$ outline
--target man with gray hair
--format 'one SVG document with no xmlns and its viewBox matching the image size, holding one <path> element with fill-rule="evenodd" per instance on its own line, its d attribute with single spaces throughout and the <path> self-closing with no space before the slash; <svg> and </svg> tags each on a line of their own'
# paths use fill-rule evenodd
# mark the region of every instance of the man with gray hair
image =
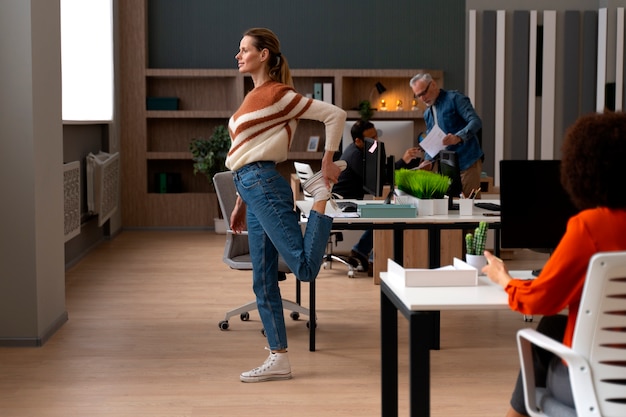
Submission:
<svg viewBox="0 0 626 417">
<path fill-rule="evenodd" d="M 442 141 L 446 148 L 457 153 L 463 188 L 463 193 L 467 196 L 474 190 L 479 189 L 482 170 L 482 159 L 484 155 L 480 145 L 478 135 L 482 127 L 482 122 L 472 105 L 468 97 L 455 90 L 445 90 L 439 87 L 437 83 L 429 73 L 421 73 L 414 76 L 409 82 L 416 98 L 420 99 L 427 107 L 424 113 L 424 117 L 428 133 L 436 124 L 446 134 Z M 438 155 L 431 155 L 425 154 L 426 160 L 432 160 Z M 428 167 L 432 169 L 432 164 Z"/>
</svg>

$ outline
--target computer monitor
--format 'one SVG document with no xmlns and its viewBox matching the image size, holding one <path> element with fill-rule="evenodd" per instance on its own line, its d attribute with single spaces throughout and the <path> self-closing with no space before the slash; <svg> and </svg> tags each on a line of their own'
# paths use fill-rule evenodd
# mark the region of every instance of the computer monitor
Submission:
<svg viewBox="0 0 626 417">
<path fill-rule="evenodd" d="M 463 190 L 461 178 L 461 172 L 459 167 L 458 156 L 455 151 L 443 150 L 438 154 L 439 164 L 439 173 L 448 177 L 451 181 L 451 183 L 446 194 L 448 197 L 448 206 L 449 210 L 458 210 L 459 208 L 458 204 L 453 204 L 453 197 L 459 197 Z"/>
<path fill-rule="evenodd" d="M 383 185 L 390 185 L 390 193 L 393 193 L 394 183 L 394 160 L 393 156 L 386 157 L 385 147 L 385 143 L 371 138 L 364 138 L 363 167 L 363 188 L 365 192 L 374 196 L 379 197 L 383 196 Z"/>
<path fill-rule="evenodd" d="M 387 155 L 393 155 L 395 160 L 399 160 L 403 156 L 405 151 L 410 148 L 416 146 L 417 140 L 414 131 L 414 122 L 410 120 L 376 120 L 371 122 L 373 123 L 378 132 L 378 139 L 385 143 L 385 147 Z M 342 149 L 344 150 L 353 142 L 351 134 L 351 129 L 356 121 L 346 121 L 344 129 L 342 143 Z"/>
<path fill-rule="evenodd" d="M 555 248 L 566 230 L 566 224 L 570 217 L 578 212 L 560 182 L 560 160 L 502 160 L 500 164 L 501 245 L 502 248 L 526 248 L 541 252 L 551 253 Z"/>
</svg>

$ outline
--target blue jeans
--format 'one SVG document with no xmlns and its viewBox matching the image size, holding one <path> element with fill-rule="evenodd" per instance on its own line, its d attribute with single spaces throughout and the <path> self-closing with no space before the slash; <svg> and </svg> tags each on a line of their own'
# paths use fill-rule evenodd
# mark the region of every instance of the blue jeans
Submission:
<svg viewBox="0 0 626 417">
<path fill-rule="evenodd" d="M 253 289 L 256 296 L 258 309 L 271 350 L 287 349 L 287 341 L 282 302 L 278 281 L 278 258 L 279 254 L 299 280 L 307 282 L 313 281 L 319 272 L 332 226 L 332 218 L 311 210 L 304 236 L 301 228 L 298 215 L 294 209 L 293 193 L 289 184 L 276 169 L 275 163 L 266 161 L 248 164 L 236 171 L 234 178 L 237 190 L 247 207 L 247 224 L 250 252 L 253 268 Z"/>
<path fill-rule="evenodd" d="M 370 261 L 373 259 L 372 255 L 373 243 L 373 229 L 368 229 L 364 231 L 359 240 L 353 247 L 352 249 L 359 254 Z"/>
</svg>

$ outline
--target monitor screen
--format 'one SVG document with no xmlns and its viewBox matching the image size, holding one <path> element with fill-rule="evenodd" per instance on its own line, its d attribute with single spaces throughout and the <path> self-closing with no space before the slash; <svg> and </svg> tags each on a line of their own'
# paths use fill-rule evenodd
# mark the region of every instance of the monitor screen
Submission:
<svg viewBox="0 0 626 417">
<path fill-rule="evenodd" d="M 388 168 L 388 159 L 386 155 L 386 147 L 385 143 L 369 138 L 364 138 L 363 167 L 363 188 L 366 193 L 371 194 L 376 197 L 382 196 L 383 190 L 383 185 L 390 184 L 389 177 L 393 177 L 393 164 L 390 171 Z"/>
<path fill-rule="evenodd" d="M 563 188 L 560 181 L 560 160 L 502 160 L 500 166 L 501 244 L 502 248 L 526 248 L 546 252 L 552 252 L 565 232 L 567 220 L 578 211 Z"/>
<path fill-rule="evenodd" d="M 414 122 L 409 120 L 401 121 L 391 121 L 387 120 L 379 121 L 372 121 L 378 132 L 378 139 L 384 142 L 387 155 L 393 155 L 396 161 L 403 157 L 405 151 L 410 148 L 416 146 L 417 140 L 414 131 Z M 342 149 L 346 149 L 352 142 L 351 129 L 356 121 L 347 121 L 345 124 L 342 142 Z"/>
</svg>

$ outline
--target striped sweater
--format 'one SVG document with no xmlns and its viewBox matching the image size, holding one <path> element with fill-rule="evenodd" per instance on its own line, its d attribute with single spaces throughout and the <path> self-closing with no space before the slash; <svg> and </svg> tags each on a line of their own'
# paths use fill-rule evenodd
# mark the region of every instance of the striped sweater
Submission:
<svg viewBox="0 0 626 417">
<path fill-rule="evenodd" d="M 336 151 L 339 145 L 347 115 L 345 111 L 334 105 L 302 96 L 286 85 L 273 81 L 268 81 L 247 94 L 241 106 L 230 119 L 228 127 L 232 142 L 226 161 L 226 166 L 232 170 L 236 170 L 250 163 L 260 161 L 269 161 L 282 162 L 288 158 L 288 152 L 292 142 L 297 124 L 299 119 L 307 119 L 320 121 L 325 124 L 325 150 Z"/>
</svg>

